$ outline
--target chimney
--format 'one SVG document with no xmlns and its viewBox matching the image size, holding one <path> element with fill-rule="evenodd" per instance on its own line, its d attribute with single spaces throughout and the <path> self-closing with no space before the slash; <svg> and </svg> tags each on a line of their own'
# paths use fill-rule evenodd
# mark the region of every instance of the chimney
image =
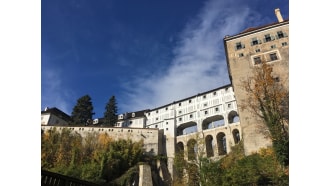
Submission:
<svg viewBox="0 0 330 186">
<path fill-rule="evenodd" d="M 282 16 L 280 12 L 280 9 L 278 8 L 276 9 L 275 10 L 275 14 L 278 20 L 278 22 L 283 22 L 283 20 Z"/>
</svg>

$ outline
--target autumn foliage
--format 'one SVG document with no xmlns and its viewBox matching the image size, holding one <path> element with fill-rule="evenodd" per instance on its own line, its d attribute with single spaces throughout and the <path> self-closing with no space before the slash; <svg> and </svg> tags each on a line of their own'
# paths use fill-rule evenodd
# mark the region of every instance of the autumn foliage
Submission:
<svg viewBox="0 0 330 186">
<path fill-rule="evenodd" d="M 100 184 L 111 183 L 111 181 L 117 179 L 129 170 L 135 167 L 137 167 L 138 163 L 143 159 L 143 141 L 137 142 L 133 142 L 130 140 L 113 140 L 105 133 L 97 134 L 99 133 L 89 133 L 83 139 L 80 134 L 71 131 L 65 128 L 59 132 L 55 128 L 44 132 L 43 131 L 41 143 L 41 168 L 53 172 Z M 138 174 L 137 171 L 133 171 L 134 174 Z M 131 177 L 126 179 L 131 179 Z"/>
<path fill-rule="evenodd" d="M 260 66 L 256 66 L 252 76 L 246 80 L 242 81 L 242 88 L 247 92 L 247 97 L 242 105 L 242 109 L 250 110 L 252 114 L 263 120 L 265 125 L 263 130 L 272 140 L 275 153 L 278 159 L 283 165 L 287 166 L 289 163 L 289 133 L 288 129 L 289 121 L 289 93 L 287 83 L 288 78 L 283 76 L 279 77 L 275 76 L 272 64 L 261 62 Z"/>
<path fill-rule="evenodd" d="M 176 154 L 174 166 L 177 171 L 182 174 L 175 173 L 176 177 L 173 184 L 175 186 L 190 185 L 213 186 L 239 186 L 243 185 L 260 186 L 266 185 L 287 186 L 289 183 L 289 177 L 287 173 L 287 169 L 283 169 L 280 162 L 276 158 L 273 148 L 260 149 L 260 151 L 247 156 L 244 155 L 243 140 L 240 143 L 232 147 L 230 152 L 226 156 L 219 160 L 204 158 L 199 159 L 201 162 L 200 167 L 192 166 L 191 162 L 184 158 L 182 152 Z M 194 175 L 200 175 L 197 177 Z"/>
</svg>

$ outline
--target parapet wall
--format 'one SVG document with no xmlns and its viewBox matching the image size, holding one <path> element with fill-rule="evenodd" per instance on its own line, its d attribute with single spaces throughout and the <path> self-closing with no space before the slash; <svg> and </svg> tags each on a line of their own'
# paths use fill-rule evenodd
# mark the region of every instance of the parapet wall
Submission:
<svg viewBox="0 0 330 186">
<path fill-rule="evenodd" d="M 143 140 L 144 142 L 144 147 L 146 151 L 147 152 L 154 153 L 152 154 L 157 155 L 161 153 L 161 145 L 159 146 L 161 143 L 162 137 L 162 133 L 161 135 L 162 130 L 155 129 L 137 128 L 120 128 L 110 127 L 112 128 L 106 127 L 82 127 L 62 126 L 41 126 L 41 129 L 44 131 L 50 130 L 54 128 L 59 131 L 63 130 L 65 128 L 78 133 L 83 137 L 85 137 L 87 133 L 97 132 L 98 133 L 106 133 L 115 140 L 124 139 L 130 139 L 134 142 L 139 142 L 137 141 Z"/>
</svg>

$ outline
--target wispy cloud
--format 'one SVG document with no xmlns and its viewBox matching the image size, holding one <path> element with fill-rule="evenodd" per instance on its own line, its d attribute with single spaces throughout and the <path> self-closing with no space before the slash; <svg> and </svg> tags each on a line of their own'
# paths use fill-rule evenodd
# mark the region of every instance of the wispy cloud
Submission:
<svg viewBox="0 0 330 186">
<path fill-rule="evenodd" d="M 64 112 L 68 114 L 70 114 L 72 109 L 70 104 L 69 106 L 69 102 L 70 103 L 73 96 L 70 96 L 70 94 L 67 89 L 64 88 L 61 76 L 59 71 L 54 69 L 55 68 L 52 68 L 48 69 L 43 69 L 42 76 L 42 102 L 41 109 L 43 109 L 46 107 L 51 107 L 55 106 Z"/>
<path fill-rule="evenodd" d="M 227 3 L 217 0 L 211 0 L 205 4 L 198 15 L 188 23 L 181 34 L 178 44 L 173 48 L 174 58 L 170 61 L 166 71 L 162 72 L 157 71 L 157 73 L 149 76 L 140 77 L 126 86 L 128 99 L 121 107 L 126 111 L 134 111 L 142 109 L 151 109 L 202 92 L 228 84 L 229 80 L 226 63 L 225 53 L 223 47 L 223 37 L 226 35 L 232 35 L 237 33 L 244 28 L 244 24 L 250 12 L 248 8 L 240 5 L 240 10 L 237 10 L 237 3 Z"/>
</svg>

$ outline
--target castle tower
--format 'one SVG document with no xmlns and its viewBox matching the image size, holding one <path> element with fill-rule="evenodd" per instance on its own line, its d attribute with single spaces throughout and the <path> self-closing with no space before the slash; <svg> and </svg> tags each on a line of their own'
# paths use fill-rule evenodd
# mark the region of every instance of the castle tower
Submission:
<svg viewBox="0 0 330 186">
<path fill-rule="evenodd" d="M 262 61 L 273 64 L 273 74 L 279 78 L 280 82 L 288 88 L 289 60 L 289 21 L 283 19 L 278 8 L 275 12 L 278 22 L 255 28 L 249 28 L 238 34 L 231 36 L 227 36 L 223 39 L 225 48 L 229 75 L 235 94 L 238 107 L 238 111 L 240 118 L 246 156 L 257 151 L 262 147 L 272 146 L 271 140 L 265 138 L 264 134 L 260 133 L 260 125 L 263 125 L 263 121 L 258 118 L 251 116 L 250 112 L 246 110 L 242 110 L 241 105 L 247 94 L 241 86 L 242 84 L 242 80 L 246 80 L 253 74 L 252 70 Z"/>
</svg>

